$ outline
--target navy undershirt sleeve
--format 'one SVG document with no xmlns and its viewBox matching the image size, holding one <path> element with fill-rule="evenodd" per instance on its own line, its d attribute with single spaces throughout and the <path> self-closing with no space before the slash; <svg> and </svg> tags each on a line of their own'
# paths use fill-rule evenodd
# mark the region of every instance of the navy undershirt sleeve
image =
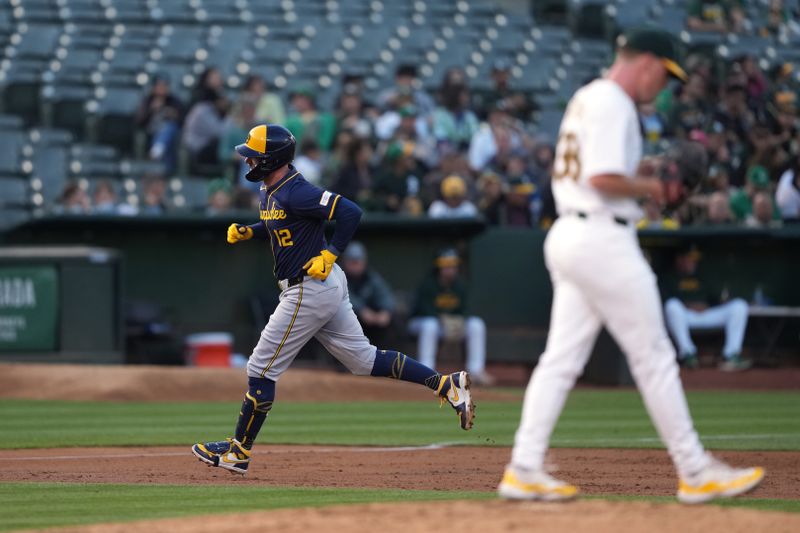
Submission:
<svg viewBox="0 0 800 533">
<path fill-rule="evenodd" d="M 353 202 L 340 196 L 331 218 L 336 221 L 335 229 L 328 248 L 330 252 L 337 256 L 341 255 L 353 237 L 363 214 L 362 210 Z"/>
<path fill-rule="evenodd" d="M 253 239 L 263 240 L 267 240 L 269 236 L 269 233 L 264 222 L 260 221 L 256 223 L 248 226 L 253 232 Z"/>
</svg>

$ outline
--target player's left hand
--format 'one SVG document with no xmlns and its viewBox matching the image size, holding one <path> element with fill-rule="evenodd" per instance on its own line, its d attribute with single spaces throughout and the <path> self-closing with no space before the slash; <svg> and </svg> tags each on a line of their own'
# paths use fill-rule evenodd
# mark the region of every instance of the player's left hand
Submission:
<svg viewBox="0 0 800 533">
<path fill-rule="evenodd" d="M 303 270 L 306 271 L 307 275 L 323 282 L 328 277 L 337 258 L 337 256 L 327 250 L 322 250 L 319 255 L 312 258 L 303 266 Z"/>
</svg>

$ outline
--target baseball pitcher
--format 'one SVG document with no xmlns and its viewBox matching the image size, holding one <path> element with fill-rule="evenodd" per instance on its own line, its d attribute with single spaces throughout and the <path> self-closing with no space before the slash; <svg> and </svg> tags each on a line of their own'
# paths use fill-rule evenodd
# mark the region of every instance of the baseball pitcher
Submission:
<svg viewBox="0 0 800 533">
<path fill-rule="evenodd" d="M 280 301 L 265 327 L 247 365 L 248 385 L 233 437 L 222 441 L 194 444 L 192 451 L 202 462 L 244 475 L 248 469 L 253 443 L 273 404 L 277 382 L 306 343 L 314 337 L 354 374 L 393 378 L 425 385 L 456 410 L 462 430 L 472 428 L 474 414 L 469 375 L 463 371 L 444 376 L 397 351 L 376 349 L 365 336 L 350 303 L 345 275 L 335 261 L 347 246 L 356 230 L 362 214 L 360 208 L 350 200 L 312 185 L 292 166 L 296 143 L 294 136 L 283 125 L 267 124 L 252 128 L 245 143 L 235 147 L 251 169 L 245 177 L 252 182 L 260 182 L 260 221 L 251 225 L 232 224 L 228 229 L 227 240 L 232 244 L 251 239 L 268 241 L 274 260 L 274 272 L 281 290 Z M 336 220 L 336 227 L 329 244 L 325 242 L 324 227 L 327 220 Z"/>
<path fill-rule="evenodd" d="M 663 185 L 657 178 L 636 177 L 643 150 L 636 104 L 653 100 L 666 84 L 669 75 L 685 80 L 687 76 L 678 63 L 676 44 L 669 34 L 649 28 L 628 32 L 618 40 L 617 58 L 606 75 L 578 90 L 569 103 L 560 128 L 553 179 L 553 190 L 559 217 L 548 234 L 544 247 L 546 265 L 551 275 L 554 291 L 548 342 L 528 386 L 511 459 L 498 490 L 502 498 L 526 500 L 565 500 L 577 496 L 578 488 L 552 477 L 543 469 L 550 436 L 568 394 L 586 364 L 601 326 L 605 326 L 624 352 L 648 412 L 677 469 L 680 480 L 677 496 L 682 503 L 698 503 L 724 496 L 735 496 L 756 487 L 765 474 L 762 468 L 735 469 L 706 453 L 694 428 L 681 385 L 675 352 L 665 331 L 656 279 L 639 247 L 635 227 L 642 214 L 636 201 L 644 197 L 663 202 Z"/>
</svg>

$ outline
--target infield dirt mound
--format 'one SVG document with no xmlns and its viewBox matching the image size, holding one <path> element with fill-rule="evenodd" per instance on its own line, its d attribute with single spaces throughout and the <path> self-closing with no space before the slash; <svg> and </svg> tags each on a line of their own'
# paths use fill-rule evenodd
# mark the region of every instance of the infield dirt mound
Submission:
<svg viewBox="0 0 800 533">
<path fill-rule="evenodd" d="M 112 401 L 240 401 L 248 383 L 244 369 L 152 366 L 58 365 L 54 364 L 0 364 L 0 398 L 47 400 Z M 423 387 L 394 380 L 369 378 L 318 370 L 290 369 L 280 379 L 277 396 L 280 401 L 332 402 L 337 401 L 431 401 L 431 391 Z M 481 400 L 521 401 L 520 396 L 494 391 L 481 391 Z"/>
<path fill-rule="evenodd" d="M 562 533 L 655 533 L 723 531 L 727 533 L 766 531 L 777 532 L 800 531 L 800 515 L 708 506 L 693 507 L 633 502 L 581 501 L 563 504 L 515 503 L 496 501 L 456 501 L 452 502 L 355 505 L 308 509 L 296 509 L 213 516 L 189 517 L 118 524 L 105 524 L 59 530 L 63 533 L 77 531 L 97 533 L 206 532 L 276 531 L 283 533 L 306 533 L 310 531 L 361 533 L 406 533 L 422 531 L 481 532 L 529 531 Z"/>
</svg>

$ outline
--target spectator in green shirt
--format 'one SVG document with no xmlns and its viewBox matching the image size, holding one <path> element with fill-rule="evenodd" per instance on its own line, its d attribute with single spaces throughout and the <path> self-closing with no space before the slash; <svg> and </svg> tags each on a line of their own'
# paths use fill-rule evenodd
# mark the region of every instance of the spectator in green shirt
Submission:
<svg viewBox="0 0 800 533">
<path fill-rule="evenodd" d="M 747 172 L 747 182 L 745 186 L 732 193 L 730 197 L 730 206 L 735 218 L 739 222 L 746 222 L 753 219 L 753 212 L 754 198 L 760 193 L 768 193 L 770 185 L 769 176 L 766 169 L 760 165 L 754 165 L 749 168 Z M 780 220 L 780 212 L 773 204 L 773 208 L 769 216 L 776 221 Z M 759 219 L 764 217 L 760 211 Z M 757 226 L 752 221 L 749 225 Z M 771 199 L 771 194 L 766 196 Z"/>
<path fill-rule="evenodd" d="M 330 112 L 318 112 L 313 94 L 310 90 L 301 87 L 290 94 L 290 102 L 293 110 L 287 117 L 285 127 L 290 130 L 295 137 L 298 145 L 302 146 L 304 138 L 313 138 L 324 152 L 330 152 L 336 133 L 336 119 Z"/>
<path fill-rule="evenodd" d="M 486 325 L 480 317 L 468 315 L 467 301 L 468 297 L 467 285 L 459 274 L 460 258 L 454 249 L 445 249 L 436 258 L 434 272 L 425 279 L 418 289 L 409 328 L 411 333 L 418 336 L 418 360 L 435 369 L 438 342 L 440 338 L 451 340 L 465 340 L 467 355 L 466 367 L 474 383 L 488 385 L 494 382 L 493 378 L 485 372 L 486 343 Z"/>
<path fill-rule="evenodd" d="M 265 123 L 284 124 L 286 120 L 286 115 L 283 103 L 280 96 L 268 90 L 268 87 L 264 79 L 257 75 L 252 75 L 247 78 L 242 89 L 242 95 L 246 94 L 252 96 L 256 103 L 256 118 L 261 123 Z"/>
</svg>

